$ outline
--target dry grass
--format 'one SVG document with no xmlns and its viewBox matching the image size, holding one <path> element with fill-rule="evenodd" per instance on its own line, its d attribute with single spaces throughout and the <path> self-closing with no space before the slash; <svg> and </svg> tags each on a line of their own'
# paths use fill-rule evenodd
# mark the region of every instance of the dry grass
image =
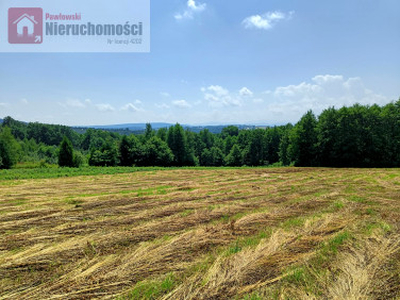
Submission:
<svg viewBox="0 0 400 300">
<path fill-rule="evenodd" d="M 112 175 L 86 176 L 58 179 L 43 179 L 2 182 L 0 190 L 0 299 L 94 299 L 236 299 L 395 299 L 400 297 L 400 170 L 310 169 L 283 169 L 252 169 L 168 170 Z"/>
</svg>

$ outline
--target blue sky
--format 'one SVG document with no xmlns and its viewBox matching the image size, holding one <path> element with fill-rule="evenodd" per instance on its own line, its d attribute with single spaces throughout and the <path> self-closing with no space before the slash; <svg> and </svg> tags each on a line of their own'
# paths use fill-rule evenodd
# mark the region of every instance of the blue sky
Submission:
<svg viewBox="0 0 400 300">
<path fill-rule="evenodd" d="M 317 113 L 330 106 L 339 107 L 356 103 L 369 104 L 385 104 L 400 97 L 400 4 L 399 0 L 276 1 L 255 0 L 241 1 L 205 0 L 152 0 L 151 5 L 151 52 L 122 54 L 38 54 L 0 54 L 0 118 L 9 115 L 19 120 L 74 125 L 89 125 L 146 122 L 178 122 L 188 124 L 214 124 L 227 123 L 280 124 L 297 121 L 309 108 Z"/>
</svg>

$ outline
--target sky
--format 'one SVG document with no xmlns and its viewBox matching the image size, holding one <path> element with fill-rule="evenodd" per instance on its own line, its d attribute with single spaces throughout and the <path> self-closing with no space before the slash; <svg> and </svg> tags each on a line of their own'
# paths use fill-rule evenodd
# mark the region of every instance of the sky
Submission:
<svg viewBox="0 0 400 300">
<path fill-rule="evenodd" d="M 348 106 L 358 103 L 383 105 L 400 98 L 400 0 L 346 0 L 324 1 L 253 0 L 241 1 L 211 0 L 152 0 L 151 5 L 151 53 L 49 53 L 0 53 L 0 118 L 7 116 L 23 121 L 70 125 L 100 125 L 129 123 L 162 122 L 198 125 L 203 124 L 234 124 L 277 125 L 297 122 L 306 111 L 311 109 L 318 115 L 324 108 Z"/>
</svg>

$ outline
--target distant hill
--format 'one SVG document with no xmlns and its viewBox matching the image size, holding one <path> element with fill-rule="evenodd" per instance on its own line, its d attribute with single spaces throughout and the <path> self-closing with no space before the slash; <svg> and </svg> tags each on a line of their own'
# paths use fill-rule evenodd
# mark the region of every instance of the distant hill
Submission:
<svg viewBox="0 0 400 300">
<path fill-rule="evenodd" d="M 103 130 L 105 131 L 118 133 L 123 135 L 136 134 L 140 134 L 144 133 L 146 127 L 146 123 L 128 123 L 126 124 L 103 125 L 83 126 L 68 126 L 74 131 L 80 134 L 84 133 L 89 129 Z M 182 124 L 183 128 L 193 132 L 198 133 L 204 129 L 208 129 L 211 133 L 216 134 L 221 133 L 224 128 L 231 124 L 213 125 L 196 125 Z M 169 128 L 175 124 L 169 123 L 159 122 L 155 122 L 150 124 L 155 131 L 161 128 Z M 267 126 L 245 125 L 237 125 L 237 124 L 233 126 L 239 127 L 239 130 L 251 130 L 257 128 L 264 128 Z M 4 123 L 4 119 L 0 119 L 0 124 Z M 19 123 L 24 124 L 29 124 L 22 121 L 18 121 Z"/>
<path fill-rule="evenodd" d="M 212 125 L 196 126 L 186 125 L 182 125 L 184 128 L 196 133 L 198 133 L 203 130 L 206 129 L 208 129 L 211 133 L 216 134 L 217 134 L 221 133 L 223 129 L 230 125 Z M 233 125 L 239 128 L 239 130 L 248 129 L 246 130 L 254 129 L 257 127 L 253 125 Z"/>
<path fill-rule="evenodd" d="M 80 133 L 84 133 L 89 128 L 114 132 L 121 134 L 140 134 L 144 133 L 146 127 L 146 123 L 132 123 L 130 124 L 126 124 L 104 125 L 86 126 L 72 127 L 72 129 Z M 222 133 L 222 129 L 230 125 L 191 125 L 183 124 L 181 126 L 190 131 L 197 133 L 207 128 L 211 133 L 216 134 Z M 163 123 L 157 122 L 155 123 L 151 123 L 152 128 L 155 130 L 162 128 L 169 128 L 175 124 L 169 123 Z M 250 130 L 258 127 L 254 125 L 234 125 L 241 130 L 246 129 Z"/>
<path fill-rule="evenodd" d="M 127 123 L 129 124 L 124 124 L 106 125 L 86 126 L 82 126 L 85 127 L 96 129 L 102 129 L 106 130 L 113 129 L 127 129 L 131 131 L 138 131 L 145 130 L 146 126 L 146 123 Z M 168 128 L 175 124 L 165 123 L 151 123 L 153 129 Z"/>
</svg>

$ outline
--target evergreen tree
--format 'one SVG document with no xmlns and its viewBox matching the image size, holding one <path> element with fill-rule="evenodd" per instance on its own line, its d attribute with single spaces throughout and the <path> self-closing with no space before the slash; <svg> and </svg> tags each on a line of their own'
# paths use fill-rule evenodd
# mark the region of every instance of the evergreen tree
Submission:
<svg viewBox="0 0 400 300">
<path fill-rule="evenodd" d="M 63 139 L 60 144 L 59 149 L 58 163 L 60 167 L 72 167 L 74 166 L 74 162 L 73 160 L 74 156 L 73 149 L 71 142 L 65 135 Z"/>
<path fill-rule="evenodd" d="M 145 134 L 145 139 L 146 141 L 153 137 L 155 134 L 152 128 L 152 126 L 149 122 L 148 124 L 147 122 L 145 132 L 144 136 Z"/>
</svg>

